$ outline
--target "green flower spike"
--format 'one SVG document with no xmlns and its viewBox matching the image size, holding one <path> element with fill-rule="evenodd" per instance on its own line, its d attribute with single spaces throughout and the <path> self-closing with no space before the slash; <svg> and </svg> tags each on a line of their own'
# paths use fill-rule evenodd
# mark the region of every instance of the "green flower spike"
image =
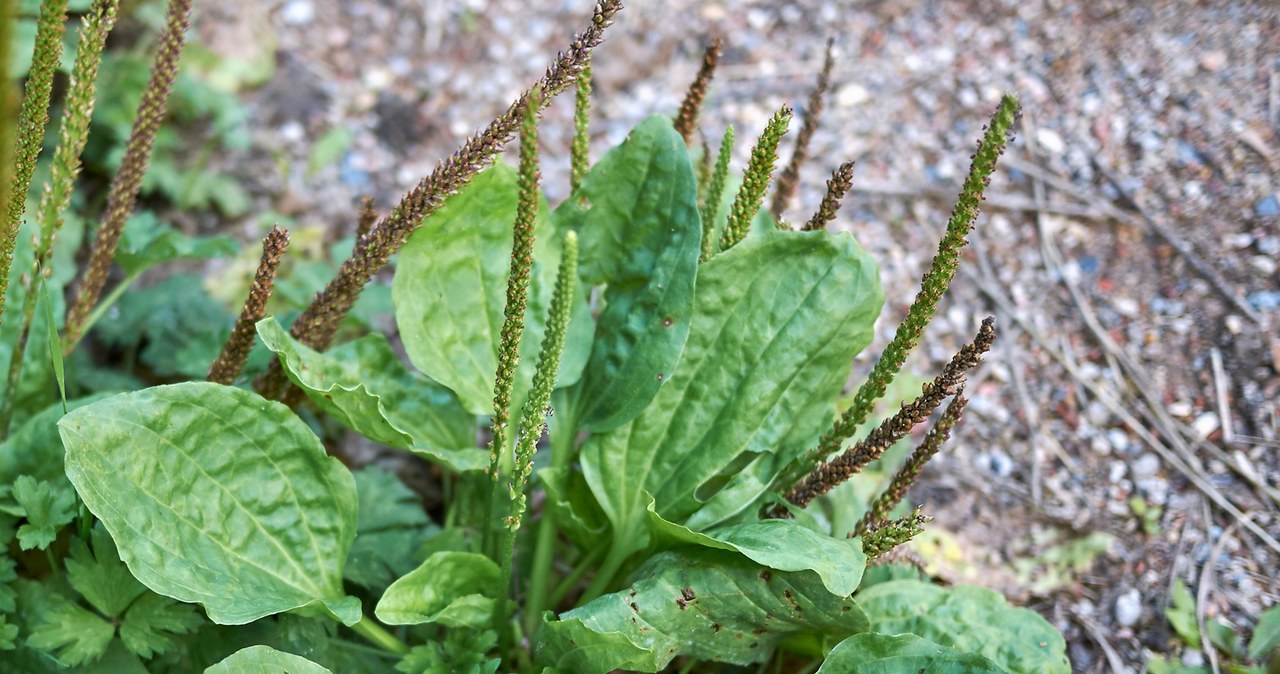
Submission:
<svg viewBox="0 0 1280 674">
<path fill-rule="evenodd" d="M 734 126 L 728 125 L 722 139 L 701 215 L 703 227 L 700 262 L 705 262 L 715 253 L 715 222 L 719 214 L 719 208 L 727 180 L 734 139 Z"/>
<path fill-rule="evenodd" d="M 726 250 L 734 246 L 746 236 L 751 222 L 763 204 L 764 196 L 772 176 L 777 156 L 778 144 L 787 131 L 793 113 L 788 105 L 784 106 L 771 118 L 752 151 L 742 184 L 737 193 L 722 235 L 720 249 Z"/>
</svg>

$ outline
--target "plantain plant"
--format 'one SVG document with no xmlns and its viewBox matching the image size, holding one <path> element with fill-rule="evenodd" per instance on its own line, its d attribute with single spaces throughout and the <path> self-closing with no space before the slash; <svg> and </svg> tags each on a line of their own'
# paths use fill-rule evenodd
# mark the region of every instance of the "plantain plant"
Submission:
<svg viewBox="0 0 1280 674">
<path fill-rule="evenodd" d="M 32 271 L 10 287 L 5 320 L 22 322 L 10 352 L 50 367 L 19 369 L 5 395 L 7 435 L 0 450 L 0 650 L 17 671 L 289 672 L 711 672 L 755 664 L 763 671 L 878 672 L 1067 672 L 1064 639 L 1045 620 L 984 589 L 935 585 L 901 562 L 901 549 L 929 520 L 899 502 L 964 412 L 964 377 L 996 338 L 991 320 L 916 397 L 872 430 L 862 428 L 922 334 L 955 272 L 959 253 L 1018 111 L 1014 98 L 1004 97 L 983 136 L 939 250 L 903 323 L 847 409 L 836 407 L 854 357 L 869 344 L 883 301 L 877 266 L 849 233 L 825 231 L 852 179 L 851 163 L 835 169 L 825 198 L 802 227 L 784 221 L 831 71 L 831 51 L 771 210 L 762 210 L 792 112 L 784 105 L 762 130 L 740 177 L 730 170 L 734 131 L 726 128 L 714 162 L 697 120 L 720 54 L 714 43 L 677 116 L 650 116 L 593 164 L 589 161 L 590 58 L 622 3 L 599 0 L 588 25 L 533 86 L 381 217 L 366 201 L 351 252 L 309 306 L 289 322 L 267 312 L 289 236 L 281 227 L 268 234 L 248 298 L 205 382 L 183 381 L 63 399 L 38 410 L 15 393 L 23 387 L 66 390 L 62 354 L 76 352 L 111 299 L 100 299 L 113 260 L 131 276 L 148 257 L 119 247 L 172 86 L 191 6 L 174 0 L 136 120 L 70 309 L 45 281 L 73 259 L 52 249 L 88 128 L 96 63 L 117 8 L 114 0 L 95 0 L 86 17 L 50 181 L 34 221 L 35 247 L 18 246 L 22 205 L 49 96 L 41 74 L 57 32 L 40 33 L 6 176 L 6 257 Z M 551 98 L 571 88 L 577 94 L 570 197 L 553 206 L 541 192 L 538 115 Z M 340 428 L 425 461 L 444 496 L 428 506 L 394 474 L 376 465 L 344 466 Z M 879 497 L 861 504 L 831 495 L 951 400 Z M 338 332 L 363 290 L 394 256 L 394 335 Z M 201 243 L 158 236 L 172 256 L 199 256 Z M 256 341 L 274 356 L 264 368 L 245 367 Z M 47 0 L 48 25 L 62 26 L 67 1 Z M 507 166 L 497 154 L 518 135 L 519 166 Z M 34 325 L 44 330 L 41 353 L 26 343 Z"/>
</svg>

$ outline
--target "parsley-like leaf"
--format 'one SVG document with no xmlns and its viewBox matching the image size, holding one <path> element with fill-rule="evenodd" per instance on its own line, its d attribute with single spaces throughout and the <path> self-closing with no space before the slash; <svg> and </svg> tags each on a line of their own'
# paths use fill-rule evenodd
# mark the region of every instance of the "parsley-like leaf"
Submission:
<svg viewBox="0 0 1280 674">
<path fill-rule="evenodd" d="M 120 626 L 120 637 L 127 649 L 142 658 L 149 658 L 156 654 L 163 653 L 173 648 L 175 644 L 173 636 L 191 632 L 203 622 L 193 605 L 179 603 L 169 598 L 152 593 L 146 593 L 130 605 Z"/>
<path fill-rule="evenodd" d="M 406 674 L 494 674 L 500 663 L 500 659 L 487 657 L 486 653 L 496 645 L 496 633 L 492 631 L 450 630 L 443 641 L 415 647 L 397 664 L 396 669 Z"/>
<path fill-rule="evenodd" d="M 56 537 L 59 529 L 73 520 L 76 513 L 76 499 L 74 491 L 70 489 L 54 489 L 53 485 L 47 482 L 39 481 L 27 475 L 17 477 L 13 486 L 12 496 L 23 509 L 28 522 L 20 527 L 17 532 L 20 547 L 25 551 L 34 548 L 45 549 Z"/>
<path fill-rule="evenodd" d="M 94 613 L 70 601 L 61 601 L 38 618 L 39 622 L 27 642 L 29 646 L 52 653 L 63 666 L 75 666 L 95 662 L 105 653 L 114 635 L 114 626 Z"/>
<path fill-rule="evenodd" d="M 18 626 L 8 624 L 6 614 L 14 613 L 16 606 L 15 598 L 16 593 L 10 583 L 16 579 L 15 562 L 6 555 L 0 554 L 0 650 L 13 650 L 16 646 L 14 640 L 18 632 Z"/>
<path fill-rule="evenodd" d="M 349 581 L 371 590 L 382 591 L 396 579 L 414 569 L 421 560 L 416 552 L 422 542 L 428 538 L 434 526 L 424 512 L 418 497 L 393 474 L 380 468 L 371 467 L 354 473 L 358 498 L 357 537 L 349 552 L 344 577 Z"/>
<path fill-rule="evenodd" d="M 71 586 L 96 609 L 105 615 L 114 618 L 119 617 L 131 603 L 146 591 L 145 587 L 134 578 L 120 559 L 115 545 L 106 529 L 99 524 L 91 533 L 93 553 L 80 538 L 73 538 L 70 547 L 70 555 L 66 560 L 67 578 Z"/>
</svg>

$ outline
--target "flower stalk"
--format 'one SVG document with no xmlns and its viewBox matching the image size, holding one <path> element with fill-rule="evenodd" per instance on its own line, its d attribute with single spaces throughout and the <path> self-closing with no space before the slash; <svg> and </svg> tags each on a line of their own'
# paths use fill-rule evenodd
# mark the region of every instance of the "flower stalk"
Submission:
<svg viewBox="0 0 1280 674">
<path fill-rule="evenodd" d="M 589 57 L 576 81 L 574 117 L 574 134 L 571 146 L 570 193 L 576 193 L 580 187 L 589 167 L 589 149 L 590 95 L 593 87 Z"/>
<path fill-rule="evenodd" d="M 254 342 L 256 323 L 265 317 L 267 303 L 272 293 L 276 274 L 289 242 L 288 231 L 277 225 L 272 228 L 263 241 L 263 253 L 250 291 L 231 333 L 220 354 L 210 367 L 206 380 L 230 386 L 243 369 Z"/>
<path fill-rule="evenodd" d="M 697 129 L 699 116 L 721 55 L 723 42 L 720 38 L 715 38 L 705 49 L 700 69 L 688 89 L 676 116 L 674 124 L 676 131 L 680 133 L 687 146 L 692 146 Z"/>
<path fill-rule="evenodd" d="M 734 126 L 727 125 L 719 149 L 716 161 L 701 214 L 701 220 L 703 227 L 699 262 L 705 262 L 715 254 L 715 222 L 719 215 L 720 206 L 727 181 L 730 161 L 734 142 Z"/>
<path fill-rule="evenodd" d="M 808 98 L 803 123 L 797 136 L 790 161 L 780 174 L 776 184 L 770 210 L 776 221 L 781 222 L 783 213 L 793 199 L 798 187 L 800 170 L 808 155 L 809 146 L 818 126 L 824 106 L 824 98 L 829 86 L 834 63 L 833 40 L 828 38 L 825 51 L 824 64 L 815 87 Z"/>
<path fill-rule="evenodd" d="M 68 351 L 76 345 L 86 327 L 86 322 L 101 294 L 126 221 L 134 208 L 139 190 L 149 163 L 156 134 L 166 115 L 168 100 L 177 72 L 190 20 L 191 0 L 170 0 L 158 50 L 153 60 L 150 77 L 144 91 L 119 170 L 113 179 L 108 193 L 106 210 L 96 236 L 75 301 L 68 313 L 65 341 Z"/>
<path fill-rule="evenodd" d="M 963 414 L 967 401 L 961 387 L 935 424 L 901 468 L 896 472 L 889 485 L 884 491 L 870 506 L 854 531 L 859 535 L 864 535 L 870 528 L 887 520 L 890 513 L 902 500 L 911 486 L 916 482 L 925 464 L 934 457 L 950 436 L 952 430 Z"/>
<path fill-rule="evenodd" d="M 814 231 L 824 229 L 834 218 L 840 206 L 844 196 L 852 186 L 853 169 L 855 164 L 852 160 L 842 164 L 833 171 L 831 177 L 827 182 L 827 190 L 818 209 L 802 228 L 802 231 Z"/>
<path fill-rule="evenodd" d="M 1019 109 L 1017 99 L 1011 95 L 1005 95 L 989 123 L 973 157 L 969 171 L 936 254 L 904 321 L 898 327 L 891 341 L 856 394 L 852 403 L 839 417 L 828 432 L 821 438 L 816 449 L 805 458 L 808 465 L 839 450 L 843 444 L 867 418 L 876 401 L 882 397 L 909 355 L 919 343 L 925 328 L 932 319 L 939 301 L 948 288 L 958 268 L 960 250 L 968 243 L 966 237 L 978 214 L 984 191 L 1006 145 Z"/>
<path fill-rule="evenodd" d="M 3 322 L 3 314 L 13 256 L 26 204 L 26 199 L 43 141 L 48 118 L 54 75 L 61 56 L 68 0 L 49 0 L 41 4 L 32 60 L 17 122 L 17 134 L 11 164 L 11 169 L 2 233 L 0 237 L 0 326 Z M 4 42 L 4 48 L 8 50 L 10 43 Z M 7 71 L 2 75 L 7 78 Z"/>
<path fill-rule="evenodd" d="M 793 113 L 790 107 L 784 104 L 770 120 L 753 149 L 744 175 L 743 182 L 736 195 L 722 234 L 720 246 L 721 250 L 727 250 L 745 238 L 751 222 L 762 206 L 765 193 L 771 179 L 777 157 L 777 149 L 782 136 L 786 134 Z"/>
</svg>

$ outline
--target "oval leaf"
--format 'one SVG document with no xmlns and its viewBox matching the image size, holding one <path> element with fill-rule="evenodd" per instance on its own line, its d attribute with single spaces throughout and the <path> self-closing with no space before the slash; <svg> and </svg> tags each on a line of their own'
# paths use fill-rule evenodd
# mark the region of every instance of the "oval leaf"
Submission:
<svg viewBox="0 0 1280 674">
<path fill-rule="evenodd" d="M 961 653 L 911 634 L 891 635 L 864 633 L 852 636 L 837 645 L 828 655 L 818 673 L 835 674 L 1004 674 L 1004 670 L 982 656 Z"/>
<path fill-rule="evenodd" d="M 348 625 L 360 619 L 359 601 L 343 594 L 342 568 L 356 531 L 356 493 L 353 477 L 338 460 L 327 456 L 318 438 L 288 408 L 247 391 L 208 383 L 185 383 L 115 396 L 72 411 L 58 425 L 66 451 L 66 473 L 88 508 L 104 523 L 118 547 L 120 556 L 137 579 L 158 594 L 203 605 L 210 619 L 219 624 L 242 624 L 280 612 L 303 608 L 327 610 Z"/>
<path fill-rule="evenodd" d="M 216 664 L 206 669 L 204 674 L 331 674 L 330 670 L 303 657 L 279 651 L 264 645 L 257 645 L 240 650 Z"/>
<path fill-rule="evenodd" d="M 403 366 L 383 335 L 375 333 L 322 352 L 315 351 L 293 339 L 274 318 L 268 317 L 257 324 L 258 333 L 268 348 L 277 354 L 290 380 L 305 392 L 314 404 L 349 428 L 374 441 L 420 454 L 458 471 L 477 470 L 488 466 L 488 453 L 476 447 L 475 417 L 461 407 L 452 392 Z"/>
<path fill-rule="evenodd" d="M 1066 646 L 1062 635 L 1039 615 L 1029 610 L 1009 606 L 1001 595 L 990 590 L 969 586 L 945 588 L 914 580 L 896 580 L 878 584 L 857 594 L 857 599 L 871 618 L 874 631 L 889 634 L 912 633 L 962 652 L 981 654 L 1012 674 L 1065 674 L 1072 671 L 1065 655 Z"/>
<path fill-rule="evenodd" d="M 383 622 L 397 625 L 431 623 L 439 623 L 449 627 L 486 627 L 492 622 L 494 607 L 493 595 L 500 584 L 498 566 L 486 556 L 470 552 L 446 551 L 433 554 L 417 568 L 394 582 L 384 593 L 375 610 L 376 617 Z"/>
<path fill-rule="evenodd" d="M 512 245 L 512 229 L 519 197 L 515 171 L 502 163 L 483 171 L 421 224 L 400 251 L 392 289 L 396 319 L 409 360 L 421 371 L 455 392 L 464 407 L 473 414 L 493 413 L 493 394 Z M 533 374 L 554 286 L 559 242 L 553 242 L 545 203 L 540 202 L 531 284 L 512 409 L 518 409 Z M 592 327 L 585 299 L 575 310 L 557 379 L 559 386 L 575 383 L 585 365 Z"/>
<path fill-rule="evenodd" d="M 848 596 L 858 588 L 868 561 L 858 539 L 834 538 L 806 528 L 789 519 L 767 519 L 719 527 L 707 533 L 695 532 L 681 525 L 668 522 L 654 511 L 652 499 L 647 513 L 649 530 L 656 544 L 664 548 L 676 545 L 693 545 L 736 552 L 756 563 L 778 571 L 812 571 L 817 574 L 829 592 L 839 596 Z"/>
<path fill-rule="evenodd" d="M 689 333 L 701 232 L 694 173 L 684 141 L 666 115 L 654 115 L 637 126 L 624 141 L 593 166 L 577 192 L 557 208 L 552 217 L 557 226 L 578 232 L 582 248 L 580 276 L 590 284 L 607 285 L 588 364 L 578 392 L 582 428 L 597 432 L 611 430 L 640 414 L 680 360 Z"/>
<path fill-rule="evenodd" d="M 699 267 L 693 326 L 680 366 L 637 419 L 611 432 L 592 436 L 581 449 L 583 474 L 613 526 L 615 547 L 638 549 L 644 545 L 645 490 L 652 494 L 661 517 L 701 531 L 748 509 L 768 489 L 778 470 L 813 445 L 820 433 L 828 427 L 854 355 L 867 344 L 882 302 L 876 265 L 847 234 L 775 232 L 749 238 Z"/>
<path fill-rule="evenodd" d="M 544 665 L 579 674 L 604 674 L 617 668 L 656 673 L 678 655 L 742 665 L 765 660 L 779 642 L 799 633 L 840 638 L 869 628 L 867 617 L 851 599 L 830 594 L 813 573 L 776 572 L 741 559 L 738 555 L 712 550 L 687 550 L 654 555 L 638 570 L 631 588 L 601 597 L 545 623 L 539 633 L 538 658 Z"/>
</svg>

